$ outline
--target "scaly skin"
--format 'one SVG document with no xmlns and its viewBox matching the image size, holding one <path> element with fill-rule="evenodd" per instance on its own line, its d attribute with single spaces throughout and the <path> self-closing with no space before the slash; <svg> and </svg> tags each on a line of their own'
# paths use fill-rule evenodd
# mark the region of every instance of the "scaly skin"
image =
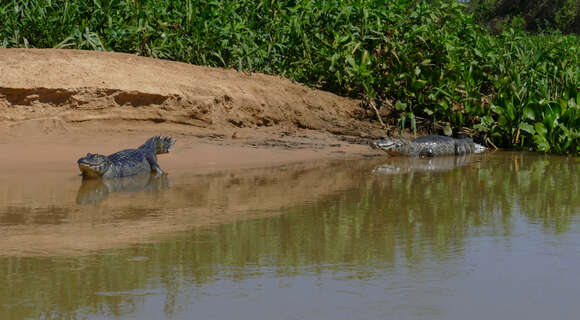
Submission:
<svg viewBox="0 0 580 320">
<path fill-rule="evenodd" d="M 155 136 L 151 138 L 143 145 L 136 149 L 128 149 L 106 156 L 98 154 L 92 154 L 88 153 L 86 157 L 80 158 L 77 162 L 84 178 L 113 178 L 130 176 L 148 172 L 155 172 L 159 174 L 163 173 L 157 161 L 156 154 L 168 153 L 170 148 L 174 145 L 175 140 L 170 137 Z"/>
<path fill-rule="evenodd" d="M 474 143 L 472 139 L 468 138 L 463 139 L 459 139 L 443 136 L 426 136 L 412 140 L 401 138 L 387 138 L 374 142 L 373 146 L 383 150 L 390 154 L 395 156 L 399 155 L 404 156 L 425 156 L 460 155 L 484 152 L 487 148 L 481 145 Z"/>
</svg>

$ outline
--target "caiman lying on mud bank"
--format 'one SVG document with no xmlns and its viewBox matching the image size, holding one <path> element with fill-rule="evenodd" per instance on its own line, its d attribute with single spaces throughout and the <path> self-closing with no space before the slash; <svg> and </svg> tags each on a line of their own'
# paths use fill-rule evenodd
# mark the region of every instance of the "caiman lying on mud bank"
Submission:
<svg viewBox="0 0 580 320">
<path fill-rule="evenodd" d="M 480 144 L 475 143 L 469 138 L 459 139 L 443 136 L 432 135 L 434 136 L 426 136 L 411 140 L 403 138 L 387 138 L 374 142 L 372 146 L 383 150 L 392 155 L 415 156 L 428 157 L 446 155 L 460 155 L 478 153 L 482 153 L 488 149 Z"/>
<path fill-rule="evenodd" d="M 170 148 L 175 144 L 175 140 L 171 137 L 155 136 L 146 141 L 143 145 L 136 149 L 127 149 L 107 156 L 89 153 L 84 157 L 79 159 L 77 162 L 84 178 L 95 178 L 102 177 L 106 178 L 130 176 L 150 172 L 156 172 L 158 175 L 164 173 L 159 166 L 156 155 L 159 154 L 168 153 Z"/>
</svg>

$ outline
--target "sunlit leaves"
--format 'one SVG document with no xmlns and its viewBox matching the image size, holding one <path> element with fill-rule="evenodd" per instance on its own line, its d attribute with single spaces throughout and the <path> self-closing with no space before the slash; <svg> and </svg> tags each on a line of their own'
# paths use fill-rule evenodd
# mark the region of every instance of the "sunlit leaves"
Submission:
<svg viewBox="0 0 580 320">
<path fill-rule="evenodd" d="M 280 75 L 308 85 L 339 94 L 393 103 L 390 123 L 408 127 L 416 116 L 448 124 L 455 130 L 464 127 L 475 128 L 481 140 L 489 139 L 498 146 L 524 148 L 565 153 L 578 153 L 580 78 L 580 38 L 558 34 L 531 35 L 509 28 L 499 35 L 493 35 L 474 23 L 472 17 L 457 0 L 425 1 L 418 0 L 362 1 L 338 0 L 254 1 L 142 0 L 138 1 L 84 0 L 73 1 L 15 0 L 0 3 L 0 47 L 53 47 L 126 52 L 205 65 Z M 539 123 L 548 131 L 544 136 L 533 128 Z"/>
</svg>

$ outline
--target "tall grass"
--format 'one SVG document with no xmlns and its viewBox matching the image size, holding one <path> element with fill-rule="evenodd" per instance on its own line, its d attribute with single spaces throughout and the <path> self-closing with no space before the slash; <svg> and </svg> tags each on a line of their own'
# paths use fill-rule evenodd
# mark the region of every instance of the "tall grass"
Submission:
<svg viewBox="0 0 580 320">
<path fill-rule="evenodd" d="M 308 85 L 341 94 L 362 98 L 389 113 L 388 121 L 414 129 L 419 125 L 433 131 L 445 124 L 456 132 L 462 131 L 499 146 L 527 148 L 541 151 L 580 154 L 580 38 L 558 34 L 530 35 L 511 28 L 498 35 L 492 35 L 476 24 L 472 15 L 466 13 L 464 6 L 456 1 L 382 0 L 319 0 L 269 1 L 265 0 L 215 1 L 175 0 L 80 0 L 76 1 L 36 0 L 11 0 L 0 5 L 0 44 L 5 47 L 48 47 L 116 51 L 199 64 L 282 75 Z"/>
</svg>

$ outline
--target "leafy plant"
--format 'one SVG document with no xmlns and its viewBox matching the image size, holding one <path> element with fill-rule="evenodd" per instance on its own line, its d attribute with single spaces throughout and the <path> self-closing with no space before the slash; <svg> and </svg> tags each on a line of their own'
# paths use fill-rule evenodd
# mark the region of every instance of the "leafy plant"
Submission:
<svg viewBox="0 0 580 320">
<path fill-rule="evenodd" d="M 391 112 L 389 123 L 404 126 L 433 128 L 435 123 L 442 124 L 456 132 L 466 128 L 478 138 L 498 146 L 577 154 L 578 114 L 576 110 L 580 79 L 580 37 L 556 33 L 530 34 L 510 27 L 496 36 L 476 23 L 475 16 L 467 12 L 464 4 L 454 0 L 358 0 L 285 0 L 281 1 L 253 0 L 228 1 L 170 0 L 89 0 L 67 1 L 37 0 L 11 0 L 0 3 L 0 44 L 4 47 L 48 47 L 116 51 L 205 65 L 280 75 L 313 87 L 370 101 L 378 106 L 388 106 Z"/>
</svg>

